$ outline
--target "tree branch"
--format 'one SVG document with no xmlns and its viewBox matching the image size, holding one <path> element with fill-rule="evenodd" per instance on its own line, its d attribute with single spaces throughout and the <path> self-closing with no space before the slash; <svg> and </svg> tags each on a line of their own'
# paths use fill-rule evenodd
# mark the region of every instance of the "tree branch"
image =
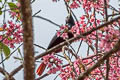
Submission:
<svg viewBox="0 0 120 80">
<path fill-rule="evenodd" d="M 6 71 L 1 67 L 0 68 L 0 73 L 2 73 L 5 77 L 5 79 L 3 80 L 15 80 L 13 76 L 12 76 Z M 6 78 L 6 76 L 7 76 L 7 77 Z"/>
<path fill-rule="evenodd" d="M 104 61 L 105 60 L 109 58 L 113 53 L 117 52 L 120 48 L 120 39 L 116 44 L 113 49 L 108 52 L 103 53 L 106 54 L 101 58 L 98 60 L 98 62 L 91 67 L 83 73 L 78 77 L 78 80 L 84 80 L 85 78 L 86 77 L 95 69 L 100 66 L 100 63 L 101 65 Z"/>
</svg>

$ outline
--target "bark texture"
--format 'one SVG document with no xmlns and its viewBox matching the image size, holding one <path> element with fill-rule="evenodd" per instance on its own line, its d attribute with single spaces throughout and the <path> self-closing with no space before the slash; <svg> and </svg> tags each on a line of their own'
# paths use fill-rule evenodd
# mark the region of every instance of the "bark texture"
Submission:
<svg viewBox="0 0 120 80">
<path fill-rule="evenodd" d="M 34 61 L 35 63 L 34 55 L 33 40 L 33 33 L 32 18 L 32 12 L 30 2 L 30 0 L 20 0 L 21 6 L 22 21 L 23 23 L 23 41 L 24 45 L 23 43 L 24 49 L 24 66 L 23 64 L 24 68 L 24 80 L 34 80 L 35 78 L 35 71 L 34 70 L 35 66 L 34 63 L 35 65 Z"/>
</svg>

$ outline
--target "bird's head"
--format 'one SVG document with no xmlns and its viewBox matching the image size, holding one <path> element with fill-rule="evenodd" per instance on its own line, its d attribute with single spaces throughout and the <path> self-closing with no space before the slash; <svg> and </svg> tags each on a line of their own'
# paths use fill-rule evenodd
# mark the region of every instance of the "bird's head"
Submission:
<svg viewBox="0 0 120 80">
<path fill-rule="evenodd" d="M 73 28 L 71 27 L 75 25 L 75 24 L 74 20 L 71 14 L 69 14 L 66 18 L 66 25 L 68 25 L 69 29 Z"/>
</svg>

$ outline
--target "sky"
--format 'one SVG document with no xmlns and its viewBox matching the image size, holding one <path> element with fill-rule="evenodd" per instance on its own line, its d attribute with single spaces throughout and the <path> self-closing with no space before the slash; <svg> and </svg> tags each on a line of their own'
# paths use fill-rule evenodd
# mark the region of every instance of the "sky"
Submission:
<svg viewBox="0 0 120 80">
<path fill-rule="evenodd" d="M 37 15 L 39 15 L 46 18 L 51 20 L 56 23 L 60 25 L 65 24 L 65 19 L 68 14 L 65 6 L 63 0 L 60 0 L 60 1 L 56 3 L 57 2 L 52 2 L 52 0 L 36 0 L 32 5 L 32 10 L 33 14 L 40 10 L 42 11 Z M 57 29 L 58 30 L 60 29 L 56 26 L 44 20 L 36 18 L 33 18 L 34 36 L 34 43 L 44 47 L 47 48 L 48 45 L 52 37 L 55 35 Z M 8 72 L 10 72 L 15 68 L 21 64 L 21 62 L 17 60 L 16 60 L 12 57 L 17 56 L 18 56 L 18 55 L 17 51 L 13 56 L 12 55 L 10 59 L 5 61 L 4 64 L 5 62 L 5 67 Z M 14 76 L 16 80 L 23 80 L 23 68 L 21 71 Z M 78 17 L 78 19 L 81 14 L 82 16 L 82 11 L 80 8 L 77 12 L 77 10 L 74 10 L 74 12 Z M 49 80 L 47 79 L 53 80 L 55 77 L 55 75 L 50 75 L 52 76 L 49 76 L 41 80 Z M 36 53 L 37 55 L 45 51 L 42 50 L 42 49 L 35 47 L 35 51 L 37 51 L 40 53 Z M 83 44 L 81 50 L 83 54 L 87 49 L 86 48 L 86 44 Z M 117 7 L 116 5 L 117 3 L 118 5 L 117 0 L 111 0 L 111 3 L 116 7 Z M 74 45 L 74 47 L 78 47 L 78 44 L 76 43 L 72 45 Z M 0 75 L 0 80 L 4 78 L 2 77 L 4 76 Z M 60 80 L 60 78 L 58 78 L 55 80 Z M 0 22 L 1 24 L 2 16 L 1 18 Z M 86 55 L 82 54 L 80 55 L 84 56 Z M 36 69 L 38 66 L 39 65 L 36 65 Z M 20 45 L 16 45 L 16 47 L 18 46 Z M 22 46 L 20 49 L 22 50 Z M 36 77 L 38 77 L 37 74 Z M 13 51 L 12 49 L 11 51 Z"/>
</svg>

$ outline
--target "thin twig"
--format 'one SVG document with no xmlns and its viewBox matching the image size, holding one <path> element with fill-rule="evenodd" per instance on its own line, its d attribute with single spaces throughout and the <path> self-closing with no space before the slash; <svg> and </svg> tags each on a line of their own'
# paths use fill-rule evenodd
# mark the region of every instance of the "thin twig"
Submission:
<svg viewBox="0 0 120 80">
<path fill-rule="evenodd" d="M 33 45 L 38 47 L 44 50 L 48 50 L 47 49 L 37 44 L 33 44 Z"/>
<path fill-rule="evenodd" d="M 61 25 L 59 25 L 52 21 L 48 19 L 41 16 L 31 16 L 34 17 L 39 18 L 49 22 L 54 25 L 59 27 L 60 29 Z"/>
<path fill-rule="evenodd" d="M 73 15 L 76 21 L 78 22 L 78 20 L 76 16 L 69 6 L 66 1 L 64 1 L 67 8 L 68 10 L 69 8 L 68 12 L 70 9 L 70 11 Z"/>
<path fill-rule="evenodd" d="M 117 12 L 119 12 L 119 10 L 118 10 L 111 5 L 109 5 L 109 8 Z"/>
<path fill-rule="evenodd" d="M 31 3 L 31 4 L 35 2 L 35 0 L 32 0 Z"/>
<path fill-rule="evenodd" d="M 105 80 L 108 80 L 110 68 L 109 61 L 109 57 L 106 61 L 106 76 Z M 104 0 L 104 6 L 105 16 L 105 20 L 107 23 L 108 19 L 108 13 L 107 6 L 107 2 L 108 1 Z M 115 9 L 114 8 L 114 10 L 115 10 Z M 107 33 L 106 32 L 106 34 L 107 34 Z"/>
<path fill-rule="evenodd" d="M 33 16 L 35 16 L 42 11 L 40 10 L 36 12 Z"/>
<path fill-rule="evenodd" d="M 78 54 L 83 41 L 84 40 L 81 40 L 78 48 L 77 53 Z"/>
<path fill-rule="evenodd" d="M 40 78 L 34 79 L 36 80 L 40 80 L 49 75 L 50 74 L 45 73 L 47 74 L 43 74 L 45 75 L 38 77 Z"/>
</svg>

